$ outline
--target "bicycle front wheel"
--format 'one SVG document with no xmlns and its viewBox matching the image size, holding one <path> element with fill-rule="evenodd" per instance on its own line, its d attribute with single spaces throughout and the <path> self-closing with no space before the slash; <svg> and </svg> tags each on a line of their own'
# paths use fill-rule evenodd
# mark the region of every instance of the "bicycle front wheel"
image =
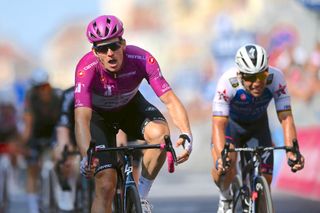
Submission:
<svg viewBox="0 0 320 213">
<path fill-rule="evenodd" d="M 142 213 L 142 209 L 139 194 L 137 188 L 133 185 L 126 187 L 126 196 L 125 200 L 126 204 L 125 213 Z"/>
<path fill-rule="evenodd" d="M 255 185 L 255 190 L 257 193 L 257 197 L 255 201 L 255 212 L 258 213 L 273 213 L 273 206 L 271 194 L 269 186 L 265 178 L 266 177 L 260 176 L 256 178 Z"/>
</svg>

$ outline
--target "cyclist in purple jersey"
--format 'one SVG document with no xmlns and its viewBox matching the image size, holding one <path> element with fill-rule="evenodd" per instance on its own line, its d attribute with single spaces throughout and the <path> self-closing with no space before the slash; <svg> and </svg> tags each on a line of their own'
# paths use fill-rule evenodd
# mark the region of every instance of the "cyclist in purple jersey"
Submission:
<svg viewBox="0 0 320 213">
<path fill-rule="evenodd" d="M 90 22 L 87 28 L 87 35 L 89 42 L 93 44 L 92 50 L 81 59 L 77 66 L 75 76 L 75 128 L 77 144 L 83 158 L 80 167 L 81 173 L 87 177 L 95 176 L 95 196 L 92 207 L 92 212 L 111 212 L 111 207 L 116 185 L 116 158 L 114 153 L 108 154 L 97 154 L 91 166 L 91 170 L 88 169 L 86 151 L 89 145 L 90 140 L 95 140 L 98 146 L 116 146 L 116 135 L 119 129 L 137 139 L 145 140 L 151 144 L 164 143 L 163 136 L 170 133 L 166 120 L 160 111 L 146 100 L 139 91 L 139 86 L 143 79 L 146 79 L 161 101 L 165 104 L 174 123 L 182 132 L 176 145 L 184 145 L 185 149 L 178 158 L 178 164 L 188 160 L 192 147 L 192 136 L 188 117 L 184 107 L 162 75 L 157 61 L 150 53 L 136 46 L 127 46 L 125 41 L 122 37 L 124 31 L 122 22 L 117 17 L 110 15 L 102 15 Z M 139 179 L 138 188 L 144 212 L 151 212 L 150 204 L 146 200 L 148 194 L 153 183 L 165 160 L 165 153 L 156 149 L 146 151 L 143 158 L 141 175 Z"/>
<path fill-rule="evenodd" d="M 268 121 L 267 108 L 270 101 L 274 99 L 278 117 L 283 129 L 284 137 L 284 142 L 286 146 L 292 146 L 292 140 L 297 138 L 296 130 L 291 110 L 290 99 L 286 86 L 285 80 L 281 71 L 268 65 L 268 57 L 266 51 L 261 46 L 254 44 L 246 44 L 237 51 L 235 60 L 237 67 L 229 70 L 224 73 L 219 80 L 213 101 L 212 134 L 212 147 L 211 151 L 213 159 L 212 175 L 214 180 L 220 191 L 220 197 L 218 213 L 232 213 L 232 196 L 230 190 L 230 184 L 236 173 L 236 159 L 237 157 L 235 153 L 229 153 L 225 168 L 220 157 L 226 141 L 230 142 L 232 147 L 237 147 L 246 144 L 249 146 L 272 146 L 271 138 Z M 262 155 L 262 172 L 270 185 L 272 180 L 273 164 L 273 153 L 266 153 Z M 304 159 L 302 156 L 300 161 L 294 163 L 293 170 L 301 170 L 304 166 Z M 287 159 L 295 160 L 296 156 L 291 152 L 287 152 Z"/>
</svg>

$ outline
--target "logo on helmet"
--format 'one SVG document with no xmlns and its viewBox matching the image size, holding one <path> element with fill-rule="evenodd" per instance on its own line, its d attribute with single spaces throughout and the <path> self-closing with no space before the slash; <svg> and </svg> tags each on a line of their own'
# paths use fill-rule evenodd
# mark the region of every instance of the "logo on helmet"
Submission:
<svg viewBox="0 0 320 213">
<path fill-rule="evenodd" d="M 256 49 L 253 47 L 252 46 L 248 52 L 248 54 L 251 59 L 255 59 L 256 57 Z"/>
</svg>

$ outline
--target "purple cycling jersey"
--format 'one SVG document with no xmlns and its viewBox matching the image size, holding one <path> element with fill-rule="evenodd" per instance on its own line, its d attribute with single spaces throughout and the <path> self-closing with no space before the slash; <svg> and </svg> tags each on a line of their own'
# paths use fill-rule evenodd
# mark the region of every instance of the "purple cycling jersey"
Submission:
<svg viewBox="0 0 320 213">
<path fill-rule="evenodd" d="M 108 72 L 92 51 L 86 54 L 79 62 L 76 69 L 75 78 L 75 107 L 86 107 L 108 111 L 114 110 L 120 108 L 128 103 L 136 94 L 143 79 L 146 79 L 158 97 L 159 97 L 171 89 L 169 85 L 162 75 L 158 64 L 155 58 L 148 52 L 138 47 L 129 45 L 125 48 L 122 69 L 115 73 Z"/>
</svg>

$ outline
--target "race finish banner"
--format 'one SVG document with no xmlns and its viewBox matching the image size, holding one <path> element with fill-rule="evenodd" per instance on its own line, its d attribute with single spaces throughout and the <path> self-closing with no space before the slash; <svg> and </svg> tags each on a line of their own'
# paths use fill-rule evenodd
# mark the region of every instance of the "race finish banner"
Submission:
<svg viewBox="0 0 320 213">
<path fill-rule="evenodd" d="M 292 173 L 289 166 L 287 164 L 286 160 L 283 160 L 275 185 L 275 187 L 281 190 L 294 193 L 295 195 L 306 197 L 311 199 L 320 200 L 320 139 L 320 126 L 316 127 L 298 129 L 298 135 L 300 152 L 302 153 L 305 158 L 305 166 L 303 170 L 295 173 Z"/>
</svg>

